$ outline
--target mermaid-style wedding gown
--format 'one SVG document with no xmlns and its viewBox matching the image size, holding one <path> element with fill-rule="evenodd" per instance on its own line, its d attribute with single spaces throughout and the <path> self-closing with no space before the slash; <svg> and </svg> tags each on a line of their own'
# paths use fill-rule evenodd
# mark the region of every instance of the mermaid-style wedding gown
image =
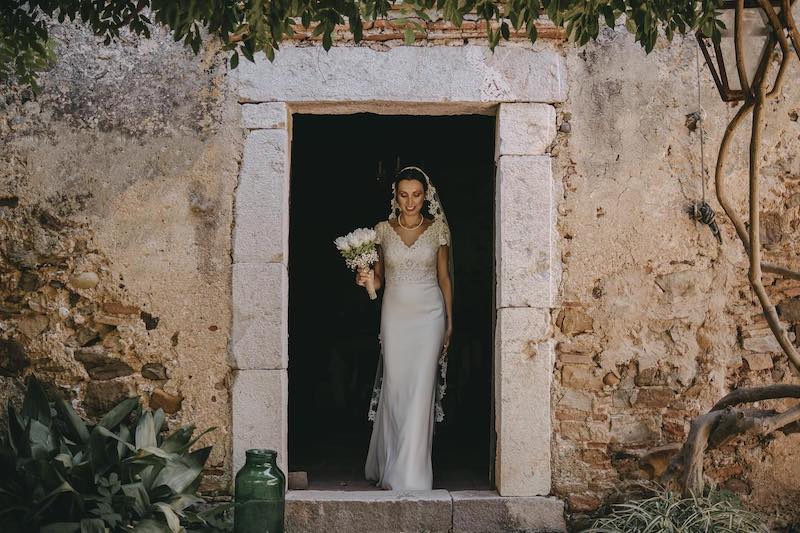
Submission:
<svg viewBox="0 0 800 533">
<path fill-rule="evenodd" d="M 437 390 L 437 366 L 446 328 L 446 311 L 443 297 L 437 278 L 437 253 L 440 245 L 449 245 L 450 236 L 447 224 L 440 219 L 435 219 L 410 247 L 405 244 L 392 226 L 386 221 L 376 224 L 377 241 L 382 247 L 384 266 L 384 290 L 380 330 L 380 336 L 383 359 L 383 378 L 365 468 L 365 476 L 382 488 L 396 490 L 432 490 L 431 451 Z"/>
</svg>

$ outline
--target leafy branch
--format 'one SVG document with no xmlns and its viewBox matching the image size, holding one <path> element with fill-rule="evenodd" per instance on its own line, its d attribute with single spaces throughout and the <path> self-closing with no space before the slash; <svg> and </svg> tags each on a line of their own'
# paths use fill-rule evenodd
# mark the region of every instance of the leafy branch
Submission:
<svg viewBox="0 0 800 533">
<path fill-rule="evenodd" d="M 676 33 L 685 34 L 696 29 L 719 40 L 721 24 L 714 13 L 723 0 L 399 0 L 197 0 L 190 2 L 176 2 L 169 0 L 5 0 L 0 7 L 0 80 L 7 81 L 14 77 L 18 83 L 36 88 L 37 74 L 52 64 L 53 56 L 47 25 L 49 21 L 76 21 L 88 27 L 106 46 L 117 40 L 123 29 L 148 39 L 154 26 L 165 28 L 177 42 L 181 41 L 197 54 L 206 38 L 218 39 L 229 53 L 230 68 L 236 68 L 241 54 L 252 62 L 256 53 L 263 52 L 272 62 L 281 42 L 292 37 L 298 25 L 321 38 L 323 47 L 330 50 L 337 27 L 348 25 L 356 44 L 363 39 L 364 23 L 387 18 L 391 10 L 411 11 L 421 20 L 430 22 L 429 12 L 435 11 L 459 29 L 467 14 L 474 14 L 485 22 L 488 45 L 493 51 L 501 39 L 509 40 L 513 34 L 524 35 L 533 43 L 539 38 L 536 24 L 544 14 L 557 26 L 565 28 L 567 38 L 583 45 L 596 38 L 603 26 L 613 27 L 624 16 L 626 27 L 649 54 L 662 34 L 670 41 Z M 418 22 L 403 30 L 406 43 L 414 42 L 415 30 L 424 30 Z"/>
</svg>

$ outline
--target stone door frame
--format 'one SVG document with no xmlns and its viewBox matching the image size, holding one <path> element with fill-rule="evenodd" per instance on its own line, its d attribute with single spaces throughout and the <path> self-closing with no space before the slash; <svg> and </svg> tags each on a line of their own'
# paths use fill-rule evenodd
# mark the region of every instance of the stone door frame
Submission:
<svg viewBox="0 0 800 533">
<path fill-rule="evenodd" d="M 565 92 L 561 54 L 546 46 L 498 47 L 494 54 L 480 46 L 405 46 L 378 51 L 364 46 L 336 46 L 326 53 L 321 47 L 286 47 L 281 50 L 273 64 L 265 60 L 239 65 L 237 77 L 242 126 L 246 134 L 235 201 L 232 253 L 232 336 L 230 348 L 234 379 L 232 389 L 233 468 L 238 471 L 248 447 L 271 447 L 279 451 L 279 462 L 286 471 L 288 431 L 288 283 L 289 191 L 292 113 L 349 114 L 362 112 L 417 115 L 496 114 L 496 229 L 495 240 L 496 312 L 494 363 L 494 390 L 496 445 L 495 470 L 497 492 L 502 496 L 533 496 L 551 493 L 551 389 L 553 362 L 551 315 L 560 276 L 555 227 L 556 190 L 548 148 L 556 135 L 554 104 L 563 101 Z"/>
</svg>

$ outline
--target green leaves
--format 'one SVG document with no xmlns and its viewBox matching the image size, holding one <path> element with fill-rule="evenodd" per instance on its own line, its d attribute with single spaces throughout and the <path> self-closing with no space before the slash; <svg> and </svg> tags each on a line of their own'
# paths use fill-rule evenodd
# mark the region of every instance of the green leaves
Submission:
<svg viewBox="0 0 800 533">
<path fill-rule="evenodd" d="M 142 409 L 137 398 L 128 398 L 113 408 L 92 427 L 79 417 L 67 402 L 59 399 L 51 405 L 36 378 L 30 378 L 22 408 L 18 414 L 9 402 L 7 409 L 7 428 L 0 436 L 0 522 L 18 525 L 20 531 L 70 532 L 91 533 L 122 530 L 178 532 L 182 530 L 181 520 L 198 514 L 189 512 L 189 507 L 203 501 L 194 494 L 202 479 L 202 470 L 210 452 L 210 447 L 190 451 L 192 447 L 207 431 L 195 436 L 193 426 L 183 427 L 162 438 L 161 431 L 165 422 L 164 412 Z M 52 416 L 51 407 L 58 415 Z"/>
<path fill-rule="evenodd" d="M 769 530 L 762 522 L 759 516 L 744 509 L 736 496 L 726 491 L 712 491 L 706 496 L 681 497 L 664 489 L 658 488 L 651 497 L 615 504 L 608 515 L 595 520 L 591 528 L 585 529 L 582 533 L 620 533 L 632 531 L 653 531 L 695 533 L 703 533 L 711 531 L 723 531 L 731 533 L 765 533 Z"/>
<path fill-rule="evenodd" d="M 89 432 L 85 424 L 73 409 L 72 406 L 63 399 L 59 398 L 54 403 L 55 408 L 60 418 L 66 423 L 67 435 L 73 442 L 86 444 L 89 440 Z"/>
<path fill-rule="evenodd" d="M 175 2 L 171 0 L 152 0 L 101 2 L 66 0 L 6 0 L 0 8 L 0 82 L 14 78 L 19 83 L 37 89 L 36 74 L 49 67 L 54 59 L 45 16 L 56 17 L 59 22 L 81 20 L 106 46 L 117 39 L 123 27 L 144 38 L 150 38 L 151 26 L 162 26 L 172 33 L 172 38 L 198 53 L 204 38 L 217 38 L 225 51 L 230 51 L 229 64 L 231 69 L 237 68 L 241 55 L 252 62 L 260 51 L 272 62 L 280 43 L 295 34 L 292 26 L 297 19 L 306 30 L 313 25 L 312 36 L 321 36 L 324 50 L 331 49 L 336 29 L 348 22 L 355 42 L 363 40 L 364 22 L 385 18 L 392 8 L 410 9 L 420 21 L 431 22 L 427 10 L 437 10 L 445 20 L 459 27 L 467 14 L 475 14 L 487 23 L 488 46 L 493 50 L 501 39 L 511 39 L 509 21 L 515 30 L 524 30 L 531 42 L 538 40 L 536 25 L 543 10 L 554 24 L 565 27 L 568 38 L 582 45 L 598 36 L 602 24 L 613 28 L 617 20 L 624 15 L 626 27 L 649 53 L 654 47 L 662 29 L 667 38 L 699 29 L 716 40 L 720 39 L 720 25 L 714 14 L 723 0 L 663 0 L 656 2 L 641 0 L 399 0 L 273 0 L 269 2 L 241 2 L 237 0 L 194 0 L 190 2 Z M 417 34 L 427 32 L 424 24 L 415 23 L 402 29 L 405 44 L 414 44 Z M 40 401 L 33 397 L 30 409 L 42 408 Z"/>
<path fill-rule="evenodd" d="M 20 414 L 23 418 L 40 421 L 44 426 L 49 426 L 50 422 L 50 407 L 43 389 L 36 378 L 30 377 L 28 380 L 27 389 Z"/>
</svg>

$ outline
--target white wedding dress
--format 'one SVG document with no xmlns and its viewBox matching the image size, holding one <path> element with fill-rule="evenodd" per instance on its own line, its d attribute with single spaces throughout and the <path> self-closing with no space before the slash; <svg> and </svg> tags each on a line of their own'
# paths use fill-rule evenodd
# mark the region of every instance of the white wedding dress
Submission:
<svg viewBox="0 0 800 533">
<path fill-rule="evenodd" d="M 436 218 L 410 246 L 405 244 L 392 226 L 386 221 L 376 224 L 377 241 L 381 246 L 384 264 L 384 290 L 380 330 L 380 338 L 383 357 L 383 376 L 365 468 L 365 476 L 382 488 L 394 490 L 432 490 L 432 475 L 431 452 L 437 393 L 437 367 L 446 329 L 446 310 L 443 296 L 437 280 L 437 253 L 440 246 L 450 244 L 450 232 L 445 221 Z"/>
</svg>

